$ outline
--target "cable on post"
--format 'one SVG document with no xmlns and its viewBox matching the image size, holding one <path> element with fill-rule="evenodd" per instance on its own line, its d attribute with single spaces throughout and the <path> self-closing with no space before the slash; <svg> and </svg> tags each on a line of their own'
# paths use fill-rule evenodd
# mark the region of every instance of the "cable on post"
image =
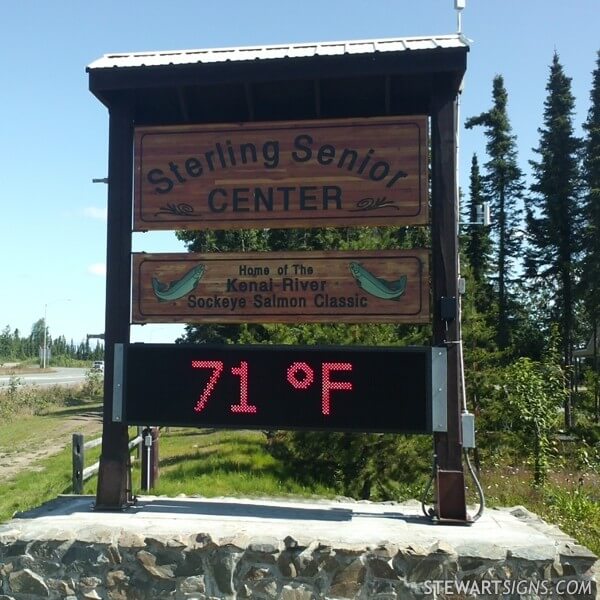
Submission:
<svg viewBox="0 0 600 600">
<path fill-rule="evenodd" d="M 144 465 L 145 485 L 144 487 L 145 491 L 150 491 L 151 487 L 151 457 L 152 443 L 153 441 L 150 427 L 146 427 L 142 434 L 145 451 L 144 455 L 146 460 Z"/>
<path fill-rule="evenodd" d="M 432 470 L 431 475 L 421 497 L 421 508 L 424 515 L 425 516 L 434 520 L 437 518 L 436 512 L 433 507 L 426 508 L 426 504 L 427 496 L 429 492 L 434 481 L 437 467 L 437 454 L 433 453 Z"/>
</svg>

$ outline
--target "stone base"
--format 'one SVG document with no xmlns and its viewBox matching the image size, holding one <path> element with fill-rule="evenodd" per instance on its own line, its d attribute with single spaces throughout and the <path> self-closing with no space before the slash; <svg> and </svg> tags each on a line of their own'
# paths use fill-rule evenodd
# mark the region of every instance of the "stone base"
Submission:
<svg viewBox="0 0 600 600">
<path fill-rule="evenodd" d="M 596 577 L 597 557 L 558 530 L 521 507 L 486 511 L 481 519 L 470 526 L 434 525 L 422 515 L 419 503 L 376 503 L 344 501 L 298 501 L 141 497 L 137 505 L 121 513 L 97 513 L 92 510 L 93 497 L 66 495 L 0 526 L 0 600 L 67 599 L 218 599 L 301 600 L 346 598 L 387 600 L 398 599 L 469 598 L 559 598 L 600 599 Z"/>
</svg>

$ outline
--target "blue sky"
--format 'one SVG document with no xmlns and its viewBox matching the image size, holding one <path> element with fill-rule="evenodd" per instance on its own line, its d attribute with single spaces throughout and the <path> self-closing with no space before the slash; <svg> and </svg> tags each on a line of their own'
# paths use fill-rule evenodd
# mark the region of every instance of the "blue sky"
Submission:
<svg viewBox="0 0 600 600">
<path fill-rule="evenodd" d="M 457 24 L 453 0 L 253 0 L 224 0 L 215 3 L 204 0 L 105 0 L 101 2 L 23 0 L 3 3 L 0 48 L 0 329 L 7 325 L 28 335 L 34 322 L 43 316 L 46 305 L 50 333 L 79 341 L 87 334 L 104 331 L 106 185 L 92 183 L 92 179 L 107 176 L 108 111 L 89 93 L 85 66 L 105 53 L 397 37 L 455 33 Z M 600 3 L 596 0 L 468 0 L 463 16 L 463 32 L 472 40 L 461 110 L 463 120 L 490 107 L 492 77 L 502 73 L 509 95 L 509 116 L 518 141 L 520 165 L 526 170 L 538 137 L 549 66 L 555 49 L 572 81 L 577 103 L 576 123 L 579 129 L 587 114 L 592 73 L 599 48 Z M 468 168 L 474 151 L 483 163 L 485 141 L 480 131 L 461 132 L 461 185 L 468 187 Z M 135 235 L 134 250 L 175 251 L 183 249 L 171 232 Z M 132 340 L 172 341 L 182 329 L 178 326 L 132 327 Z"/>
</svg>

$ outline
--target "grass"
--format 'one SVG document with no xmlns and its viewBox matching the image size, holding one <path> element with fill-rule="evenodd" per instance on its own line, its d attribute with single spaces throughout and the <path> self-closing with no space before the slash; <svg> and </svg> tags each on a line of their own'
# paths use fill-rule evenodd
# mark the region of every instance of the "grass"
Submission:
<svg viewBox="0 0 600 600">
<path fill-rule="evenodd" d="M 152 494 L 169 496 L 185 495 L 249 497 L 334 497 L 337 491 L 325 484 L 303 485 L 291 470 L 267 452 L 265 435 L 261 432 L 183 429 L 176 428 L 160 435 L 160 479 Z M 488 507 L 522 505 L 549 522 L 555 524 L 600 556 L 600 474 L 592 469 L 574 471 L 563 466 L 554 469 L 546 485 L 542 489 L 531 486 L 532 476 L 529 466 L 505 459 L 482 471 L 482 481 Z M 15 512 L 32 508 L 63 493 L 71 493 L 71 451 L 68 447 L 56 455 L 38 462 L 29 470 L 0 485 L 0 522 L 9 519 Z M 47 414 L 17 419 L 11 423 L 0 425 L 0 452 L 24 446 L 23 440 L 33 436 L 40 444 L 51 438 L 64 418 L 101 405 L 83 403 L 72 406 L 52 407 Z M 140 494 L 139 465 L 135 465 L 133 477 L 134 493 Z M 97 481 L 95 477 L 85 483 L 84 493 L 95 495 Z M 86 467 L 97 460 L 100 448 L 86 452 Z M 478 502 L 474 490 L 469 489 L 469 502 Z"/>
<path fill-rule="evenodd" d="M 0 482 L 0 522 L 8 520 L 17 512 L 27 510 L 35 507 L 62 494 L 72 493 L 72 468 L 71 447 L 69 445 L 56 455 L 37 461 L 27 470 L 8 480 Z M 99 459 L 100 448 L 95 448 L 86 452 L 86 467 Z M 89 480 L 84 488 L 85 493 L 95 493 L 95 483 Z M 23 421 L 38 420 L 37 416 Z"/>
<path fill-rule="evenodd" d="M 18 376 L 22 374 L 52 372 L 55 367 L 67 367 L 90 368 L 93 360 L 85 360 L 73 358 L 65 356 L 58 356 L 51 359 L 46 369 L 42 369 L 37 358 L 29 358 L 20 360 L 11 358 L 0 357 L 0 375 L 13 375 Z M 4 366 L 6 364 L 17 365 L 8 367 Z"/>
<path fill-rule="evenodd" d="M 68 388 L 19 388 L 0 394 L 0 453 L 5 454 L 2 460 L 8 463 L 18 461 L 17 456 L 38 451 L 42 454 L 43 449 L 61 444 L 67 448 L 52 456 L 34 460 L 16 476 L 0 482 L 0 522 L 10 518 L 14 513 L 34 507 L 61 494 L 71 492 L 71 462 L 70 433 L 76 429 L 76 423 L 65 428 L 65 419 L 79 416 L 83 413 L 101 410 L 102 403 L 88 399 L 85 386 L 80 389 Z M 88 454 L 87 465 L 96 460 L 100 449 L 92 449 Z"/>
<path fill-rule="evenodd" d="M 184 429 L 162 434 L 160 440 L 160 480 L 153 493 L 174 496 L 178 494 L 199 494 L 205 496 L 238 495 L 243 496 L 315 496 L 332 497 L 336 494 L 333 489 L 323 485 L 307 486 L 300 483 L 282 463 L 267 453 L 264 433 L 247 431 L 194 430 Z"/>
<path fill-rule="evenodd" d="M 488 507 L 522 505 L 548 522 L 557 525 L 566 533 L 600 557 L 600 476 L 596 473 L 575 472 L 571 469 L 555 469 L 543 487 L 535 487 L 531 484 L 533 477 L 530 467 L 526 465 L 512 466 L 498 466 L 482 471 L 482 482 Z M 469 502 L 477 503 L 476 495 L 470 490 Z"/>
<path fill-rule="evenodd" d="M 160 480 L 153 493 L 159 495 L 175 496 L 179 494 L 209 496 L 334 497 L 337 491 L 325 485 L 308 486 L 300 484 L 291 472 L 267 452 L 265 437 L 261 432 L 208 430 L 174 429 L 160 437 Z M 563 467 L 555 469 L 544 488 L 532 487 L 533 476 L 529 465 L 512 466 L 500 464 L 483 470 L 482 481 L 488 507 L 522 505 L 548 522 L 558 525 L 563 530 L 600 557 L 600 475 L 591 469 L 575 471 Z M 475 504 L 477 500 L 474 490 L 469 489 L 469 501 Z"/>
<path fill-rule="evenodd" d="M 76 417 L 84 412 L 97 411 L 101 410 L 102 404 L 98 402 L 78 402 L 70 406 L 50 406 L 44 414 L 36 415 L 22 415 L 18 418 L 0 424 L 0 452 L 12 452 L 24 450 L 30 446 L 52 441 L 55 437 L 65 419 L 69 417 Z"/>
<path fill-rule="evenodd" d="M 34 470 L 27 471 L 8 481 L 0 483 L 0 523 L 12 517 L 15 512 L 30 509 L 56 497 L 57 495 L 71 492 L 71 452 L 69 448 L 59 454 L 44 460 L 37 465 Z"/>
<path fill-rule="evenodd" d="M 264 436 L 261 432 L 177 429 L 160 436 L 160 481 L 151 494 L 173 496 L 181 494 L 211 497 L 219 496 L 272 497 L 298 496 L 307 497 L 334 497 L 335 491 L 325 485 L 310 487 L 300 484 L 282 464 L 266 452 Z M 71 448 L 67 447 L 57 455 L 38 462 L 28 471 L 0 484 L 0 522 L 10 519 L 15 512 L 32 508 L 54 498 L 58 495 L 71 493 Z M 43 416 L 32 416 L 9 425 L 0 426 L 0 438 L 5 449 L 35 431 L 38 439 L 54 430 L 64 408 Z M 133 473 L 134 494 L 141 494 L 139 464 L 135 462 Z M 86 451 L 85 467 L 99 459 L 100 447 Z M 95 495 L 98 478 L 94 477 L 84 483 L 84 493 Z M 79 409 L 70 407 L 68 413 Z M 130 439 L 135 435 L 132 429 Z"/>
</svg>

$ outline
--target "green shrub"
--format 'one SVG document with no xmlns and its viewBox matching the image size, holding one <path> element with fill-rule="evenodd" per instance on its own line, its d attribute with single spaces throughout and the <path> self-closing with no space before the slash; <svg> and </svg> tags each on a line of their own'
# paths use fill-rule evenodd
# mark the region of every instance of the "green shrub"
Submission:
<svg viewBox="0 0 600 600">
<path fill-rule="evenodd" d="M 338 493 L 355 498 L 378 500 L 387 500 L 416 495 L 423 488 L 429 468 L 430 438 L 389 434 L 363 434 L 311 432 L 277 432 L 269 436 L 268 450 L 292 471 L 298 479 L 309 484 L 319 483 L 332 486 Z"/>
<path fill-rule="evenodd" d="M 90 400 L 102 400 L 102 388 L 94 375 L 83 387 L 68 387 L 54 386 L 50 387 L 24 386 L 18 377 L 11 377 L 9 384 L 5 390 L 0 391 L 0 418 L 5 422 L 10 422 L 20 417 L 46 414 L 50 408 L 58 406 L 71 406 L 75 404 L 81 404 Z"/>
<path fill-rule="evenodd" d="M 83 396 L 92 399 L 100 399 L 103 395 L 103 382 L 104 384 L 103 374 L 99 371 L 91 370 L 91 369 L 86 372 L 85 382 L 82 390 Z"/>
<path fill-rule="evenodd" d="M 537 362 L 522 357 L 506 369 L 503 389 L 506 394 L 507 407 L 514 415 L 514 427 L 523 434 L 523 441 L 533 461 L 534 484 L 541 485 L 546 480 L 552 448 L 551 433 L 557 421 L 558 409 L 562 404 L 566 394 L 564 376 L 560 367 L 550 361 Z"/>
<path fill-rule="evenodd" d="M 600 503 L 597 498 L 583 488 L 583 480 L 577 483 L 573 483 L 570 488 L 554 487 L 546 491 L 544 498 L 545 510 L 544 518 L 554 523 L 575 537 L 579 542 L 596 552 L 600 551 Z"/>
</svg>

